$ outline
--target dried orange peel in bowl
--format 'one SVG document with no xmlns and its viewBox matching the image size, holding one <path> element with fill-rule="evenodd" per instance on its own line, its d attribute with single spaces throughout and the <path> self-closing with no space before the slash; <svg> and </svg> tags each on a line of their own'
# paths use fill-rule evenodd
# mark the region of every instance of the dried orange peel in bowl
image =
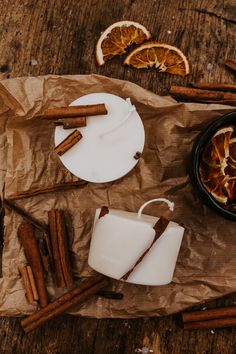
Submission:
<svg viewBox="0 0 236 354">
<path fill-rule="evenodd" d="M 154 41 L 150 41 L 140 45 L 129 54 L 125 59 L 124 64 L 132 66 L 139 69 L 146 68 L 154 67 L 160 72 L 165 72 L 176 75 L 185 76 L 189 74 L 190 70 L 188 61 L 186 57 L 181 50 L 176 47 L 172 46 L 168 44 Z"/>
<path fill-rule="evenodd" d="M 133 44 L 139 44 L 146 40 L 151 39 L 151 34 L 144 26 L 137 22 L 131 21 L 120 21 L 113 24 L 106 29 L 101 35 L 97 43 L 96 50 L 96 57 L 98 65 L 102 65 L 108 60 L 112 58 L 117 55 L 125 53 L 126 49 Z"/>
<path fill-rule="evenodd" d="M 236 130 L 235 126 L 227 126 L 218 130 L 204 148 L 202 155 L 202 159 L 200 163 L 199 170 L 200 177 L 203 184 L 207 191 L 220 203 L 224 204 L 224 207 L 229 207 L 231 204 L 235 206 L 236 168 L 236 137 L 235 139 Z"/>
</svg>

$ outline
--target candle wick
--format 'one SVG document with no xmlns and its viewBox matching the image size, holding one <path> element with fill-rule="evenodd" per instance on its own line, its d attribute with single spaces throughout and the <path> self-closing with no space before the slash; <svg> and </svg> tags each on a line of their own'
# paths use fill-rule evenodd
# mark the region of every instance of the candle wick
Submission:
<svg viewBox="0 0 236 354">
<path fill-rule="evenodd" d="M 130 99 L 127 99 L 127 101 L 130 107 L 129 110 L 128 114 L 126 115 L 124 119 L 119 122 L 114 126 L 109 129 L 101 134 L 100 133 L 100 138 L 103 137 L 108 134 L 116 130 L 122 126 L 131 116 L 134 111 L 136 111 L 136 107 L 135 106 L 131 104 Z"/>
<path fill-rule="evenodd" d="M 141 206 L 139 210 L 137 215 L 137 219 L 140 219 L 143 211 L 146 206 L 154 202 L 165 202 L 168 206 L 171 212 L 172 210 L 173 212 L 175 204 L 168 199 L 164 198 L 155 198 L 157 199 L 153 199 L 149 201 L 148 201 Z"/>
</svg>

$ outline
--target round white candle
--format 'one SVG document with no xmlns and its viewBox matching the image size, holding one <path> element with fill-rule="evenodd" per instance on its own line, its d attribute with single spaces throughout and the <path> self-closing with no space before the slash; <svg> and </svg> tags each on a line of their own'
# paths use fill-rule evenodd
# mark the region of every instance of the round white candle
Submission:
<svg viewBox="0 0 236 354">
<path fill-rule="evenodd" d="M 73 106 L 91 104 L 104 103 L 108 111 L 108 115 L 87 117 L 87 127 L 78 128 L 83 137 L 80 141 L 59 158 L 68 170 L 76 176 L 90 182 L 107 182 L 115 180 L 127 174 L 138 162 L 134 157 L 135 153 L 143 151 L 145 136 L 142 121 L 135 108 L 131 103 L 129 99 L 125 100 L 117 96 L 106 93 L 93 93 L 81 97 L 72 103 Z M 55 145 L 57 145 L 71 133 L 75 129 L 66 130 L 59 126 L 55 130 Z"/>
<path fill-rule="evenodd" d="M 153 228 L 159 218 L 151 216 L 138 214 L 117 210 L 109 210 L 109 213 L 98 220 L 100 209 L 98 209 L 95 216 L 93 233 L 90 248 L 88 262 L 92 268 L 101 273 L 115 279 L 121 279 L 133 266 L 151 244 L 155 236 L 155 232 Z M 160 237 L 153 245 L 149 251 L 138 265 L 133 270 L 126 281 L 132 283 L 146 285 L 162 285 L 170 283 L 172 279 L 184 231 L 183 227 L 174 222 L 169 222 L 168 226 Z"/>
</svg>

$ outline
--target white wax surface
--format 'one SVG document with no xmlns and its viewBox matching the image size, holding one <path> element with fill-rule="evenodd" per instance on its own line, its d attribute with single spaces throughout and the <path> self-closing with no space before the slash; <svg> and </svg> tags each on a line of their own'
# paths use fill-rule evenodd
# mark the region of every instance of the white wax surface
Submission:
<svg viewBox="0 0 236 354">
<path fill-rule="evenodd" d="M 137 219 L 137 214 L 116 210 L 110 210 L 108 214 L 98 220 L 100 209 L 96 211 L 93 233 L 90 248 L 88 263 L 92 268 L 101 273 L 116 279 L 120 279 L 135 263 L 143 253 L 151 244 L 154 238 L 155 234 L 153 227 L 159 218 L 146 215 L 142 215 L 141 219 Z M 172 279 L 184 231 L 184 228 L 174 222 L 170 222 L 161 237 L 157 240 L 148 253 L 130 275 L 126 282 L 147 285 L 161 285 L 168 284 Z"/>
<path fill-rule="evenodd" d="M 170 222 L 167 228 L 158 240 L 157 240 L 143 260 L 135 269 L 131 274 L 128 279 L 129 282 L 138 284 L 155 285 L 158 283 L 158 285 L 162 285 L 170 283 L 172 279 L 183 235 L 184 229 L 180 226 L 174 222 Z"/>
<path fill-rule="evenodd" d="M 83 137 L 80 141 L 59 158 L 68 170 L 76 176 L 88 181 L 97 183 L 113 181 L 127 174 L 138 162 L 133 156 L 138 152 L 143 152 L 145 136 L 142 121 L 136 110 L 132 111 L 135 107 L 125 100 L 117 96 L 106 93 L 94 93 L 81 97 L 72 103 L 73 106 L 91 104 L 104 103 L 108 111 L 107 115 L 87 117 L 87 126 L 77 129 L 82 133 Z M 57 145 L 71 133 L 74 129 L 65 130 L 58 125 L 55 130 L 55 145 Z"/>
<path fill-rule="evenodd" d="M 130 269 L 135 262 L 142 254 L 144 249 L 146 249 L 151 243 L 155 234 L 153 228 L 147 223 L 130 219 L 125 219 L 119 216 L 108 214 L 98 220 L 95 227 L 93 237 L 91 244 L 90 254 L 88 262 L 91 267 L 95 266 L 97 271 L 114 278 L 119 279 Z"/>
</svg>

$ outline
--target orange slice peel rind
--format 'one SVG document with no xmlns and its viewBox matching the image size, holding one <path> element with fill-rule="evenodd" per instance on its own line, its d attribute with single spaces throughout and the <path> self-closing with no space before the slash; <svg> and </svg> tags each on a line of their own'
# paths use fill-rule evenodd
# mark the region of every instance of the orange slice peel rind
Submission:
<svg viewBox="0 0 236 354">
<path fill-rule="evenodd" d="M 154 67 L 160 72 L 165 72 L 176 75 L 185 76 L 189 74 L 190 70 L 188 61 L 186 57 L 181 50 L 176 47 L 170 45 L 165 43 L 154 41 L 149 41 L 140 45 L 131 52 L 126 58 L 124 62 L 125 65 L 129 65 L 139 69 L 149 68 Z"/>
<path fill-rule="evenodd" d="M 99 66 L 104 65 L 106 61 L 117 55 L 125 53 L 126 49 L 133 44 L 139 44 L 146 40 L 150 39 L 151 35 L 149 31 L 144 26 L 137 22 L 133 21 L 119 21 L 111 25 L 103 32 L 98 40 L 96 47 L 96 59 Z"/>
</svg>

